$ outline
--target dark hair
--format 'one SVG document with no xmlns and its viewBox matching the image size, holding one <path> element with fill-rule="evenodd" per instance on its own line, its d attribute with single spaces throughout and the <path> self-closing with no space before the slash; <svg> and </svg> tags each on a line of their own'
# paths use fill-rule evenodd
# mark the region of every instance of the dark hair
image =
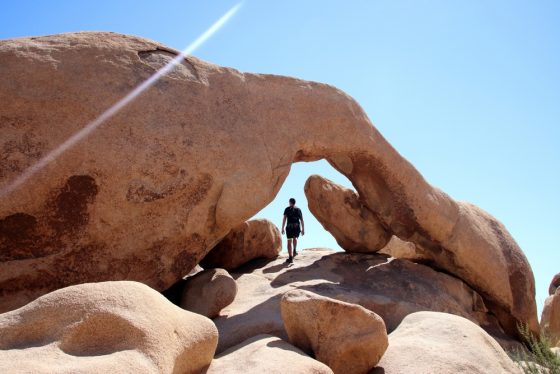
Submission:
<svg viewBox="0 0 560 374">
<path fill-rule="evenodd" d="M 291 204 L 295 204 L 296 202 L 297 201 L 293 198 L 290 198 L 289 201 Z"/>
</svg>

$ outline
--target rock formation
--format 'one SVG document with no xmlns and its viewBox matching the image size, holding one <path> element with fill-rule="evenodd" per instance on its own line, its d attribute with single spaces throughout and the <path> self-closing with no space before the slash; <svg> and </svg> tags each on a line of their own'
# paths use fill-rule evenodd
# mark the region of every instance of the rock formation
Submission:
<svg viewBox="0 0 560 374">
<path fill-rule="evenodd" d="M 391 239 L 391 234 L 380 222 L 373 212 L 362 203 L 355 192 L 337 184 L 333 183 L 318 175 L 313 175 L 307 181 L 304 187 L 309 209 L 327 231 L 331 233 L 343 249 L 348 252 L 376 252 L 382 249 Z"/>
<path fill-rule="evenodd" d="M 560 286 L 560 273 L 559 273 L 555 275 L 552 280 L 549 287 L 549 295 L 554 295 L 556 291 Z"/>
<path fill-rule="evenodd" d="M 306 181 L 305 190 L 310 209 L 326 229 L 334 235 L 340 245 L 348 251 L 373 252 L 381 250 L 387 242 L 377 238 L 386 238 L 393 234 L 413 244 L 415 248 L 412 257 L 407 249 L 403 254 L 396 251 L 392 255 L 407 254 L 406 258 L 411 258 L 447 272 L 460 278 L 483 295 L 487 300 L 489 308 L 495 313 L 506 330 L 511 334 L 515 334 L 517 324 L 503 308 L 497 305 L 496 296 L 499 292 L 510 305 L 506 309 L 520 309 L 520 300 L 528 300 L 524 313 L 531 319 L 524 319 L 533 331 L 537 331 L 535 314 L 531 311 L 534 307 L 529 300 L 534 297 L 534 281 L 530 267 L 523 253 L 504 227 L 490 215 L 473 205 L 449 200 L 443 205 L 439 206 L 444 214 L 450 214 L 448 223 L 444 223 L 431 234 L 432 238 L 428 243 L 421 229 L 413 233 L 402 226 L 405 222 L 395 223 L 394 227 L 387 226 L 391 219 L 399 221 L 408 215 L 407 211 L 410 207 L 405 205 L 400 212 L 389 213 L 392 217 L 388 219 L 383 219 L 383 209 L 398 209 L 389 205 L 382 192 L 387 186 L 374 179 L 363 186 L 353 180 L 361 195 L 314 174 Z M 501 282 L 509 284 L 509 290 L 498 290 Z M 428 212 L 424 211 L 429 226 L 431 221 Z M 406 221 L 414 218 L 409 216 Z M 390 174 L 398 172 L 386 172 Z"/>
<path fill-rule="evenodd" d="M 264 219 L 256 219 L 245 222 L 231 230 L 226 237 L 215 246 L 202 261 L 203 266 L 207 268 L 223 268 L 227 270 L 232 270 L 244 264 L 253 259 L 262 257 L 267 258 L 276 258 L 282 249 L 282 244 L 279 230 L 271 221 Z"/>
<path fill-rule="evenodd" d="M 209 269 L 202 271 L 191 277 L 187 278 L 182 294 L 180 305 L 182 308 L 205 316 L 211 318 L 218 316 L 220 311 L 225 307 L 232 303 L 237 293 L 237 286 L 235 281 L 225 269 Z"/>
<path fill-rule="evenodd" d="M 375 254 L 350 254 L 317 249 L 303 251 L 291 267 L 286 267 L 282 258 L 272 261 L 255 261 L 250 268 L 243 268 L 244 272 L 232 273 L 238 285 L 238 293 L 233 303 L 224 309 L 214 321 L 220 333 L 217 351 L 221 352 L 255 335 L 266 333 L 288 339 L 280 313 L 280 301 L 283 294 L 294 289 L 307 290 L 320 295 L 363 306 L 382 317 L 389 332 L 395 329 L 406 315 L 419 311 L 428 310 L 452 313 L 466 318 L 482 326 L 506 347 L 518 344 L 503 333 L 497 320 L 487 309 L 484 301 L 479 294 L 457 278 L 434 270 L 426 266 L 403 260 L 389 260 L 387 256 Z"/>
<path fill-rule="evenodd" d="M 0 315 L 0 373 L 147 373 L 198 373 L 210 364 L 214 354 L 218 338 L 216 329 L 211 320 L 176 307 L 151 288 L 137 282 L 120 281 L 76 285 L 55 291 L 43 296 L 19 309 Z"/>
<path fill-rule="evenodd" d="M 432 312 L 417 312 L 406 317 L 396 330 L 389 335 L 389 347 L 376 368 L 370 374 L 407 374 L 411 373 L 424 374 L 451 374 L 522 373 L 499 345 L 482 329 L 466 319 L 451 314 Z"/>
<path fill-rule="evenodd" d="M 276 337 L 264 334 L 255 336 L 224 352 L 213 360 L 206 374 L 281 374 L 290 373 L 313 374 L 333 374 L 332 370 L 327 366 L 313 359 L 297 348 L 290 344 Z"/>
<path fill-rule="evenodd" d="M 550 340 L 553 347 L 554 346 L 560 346 L 560 288 L 552 295 L 547 298 L 544 305 L 541 316 L 540 324 L 541 328 Z"/>
<path fill-rule="evenodd" d="M 389 233 L 414 244 L 440 268 L 457 275 L 486 299 L 488 307 L 512 333 L 518 320 L 537 330 L 533 275 L 525 257 L 502 224 L 477 207 L 454 200 L 424 180 L 420 173 L 383 138 L 354 100 L 333 86 L 285 77 L 244 73 L 186 57 L 170 72 L 117 113 L 72 147 L 58 147 L 173 59 L 179 52 L 146 39 L 110 33 L 72 33 L 57 35 L 0 41 L 0 122 L 2 158 L 0 164 L 0 312 L 14 309 L 45 293 L 72 284 L 94 281 L 131 279 L 142 282 L 158 290 L 164 290 L 188 273 L 230 230 L 245 221 L 274 199 L 294 162 L 325 159 L 353 182 L 362 203 Z M 14 181 L 54 149 L 66 151 L 12 191 Z"/>
<path fill-rule="evenodd" d="M 315 358 L 330 367 L 335 374 L 366 374 L 376 365 L 387 348 L 388 344 L 386 328 L 382 319 L 376 314 L 358 305 L 347 303 L 315 294 L 308 291 L 298 290 L 292 290 L 283 295 L 281 302 L 281 313 L 290 342 L 304 351 L 312 353 Z"/>
</svg>

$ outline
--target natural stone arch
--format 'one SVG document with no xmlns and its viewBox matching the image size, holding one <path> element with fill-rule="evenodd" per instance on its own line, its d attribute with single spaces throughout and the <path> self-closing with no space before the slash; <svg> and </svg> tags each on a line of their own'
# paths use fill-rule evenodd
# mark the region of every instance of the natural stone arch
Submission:
<svg viewBox="0 0 560 374">
<path fill-rule="evenodd" d="M 8 197 L 3 197 L 0 209 L 0 242 L 3 261 L 0 265 L 0 311 L 13 309 L 44 293 L 71 284 L 93 281 L 128 279 L 141 281 L 161 291 L 188 272 L 231 228 L 252 216 L 273 199 L 289 172 L 292 162 L 324 159 L 351 180 L 361 199 L 388 231 L 430 253 L 440 267 L 454 273 L 483 295 L 504 326 L 511 332 L 517 320 L 537 328 L 533 275 L 527 260 L 504 226 L 475 206 L 457 202 L 425 181 L 418 171 L 393 148 L 373 126 L 359 105 L 349 96 L 332 86 L 285 77 L 243 73 L 189 57 L 176 74 L 165 77 L 90 135 L 87 140 L 71 148 Z M 109 33 L 72 33 L 45 37 L 0 41 L 0 81 L 5 82 L 0 89 L 0 125 L 3 136 L 0 142 L 5 157 L 1 160 L 0 187 L 6 186 L 15 177 L 154 73 L 171 49 L 145 39 Z M 81 224 L 60 232 L 54 224 L 74 211 L 71 204 L 60 210 L 55 203 L 70 192 L 81 209 Z M 75 176 L 95 186 L 95 194 L 84 196 L 66 188 Z"/>
</svg>

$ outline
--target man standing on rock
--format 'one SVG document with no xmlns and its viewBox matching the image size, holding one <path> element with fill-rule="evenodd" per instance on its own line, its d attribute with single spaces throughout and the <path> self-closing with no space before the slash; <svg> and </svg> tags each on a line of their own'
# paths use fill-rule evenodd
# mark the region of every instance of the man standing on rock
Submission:
<svg viewBox="0 0 560 374">
<path fill-rule="evenodd" d="M 289 206 L 285 209 L 283 217 L 282 228 L 282 234 L 286 233 L 287 239 L 287 243 L 289 258 L 285 261 L 288 263 L 293 263 L 293 259 L 297 254 L 297 240 L 300 234 L 304 235 L 304 222 L 301 210 L 297 207 L 295 205 L 296 202 L 294 198 L 289 198 Z M 293 243 L 293 254 L 292 251 L 292 241 Z M 301 222 L 301 229 L 300 226 L 300 220 Z M 287 220 L 287 226 L 285 225 Z"/>
</svg>

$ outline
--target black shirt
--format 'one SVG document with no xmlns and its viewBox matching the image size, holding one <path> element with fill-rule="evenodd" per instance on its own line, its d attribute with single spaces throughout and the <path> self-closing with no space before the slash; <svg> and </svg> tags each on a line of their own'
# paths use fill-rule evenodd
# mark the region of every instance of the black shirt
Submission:
<svg viewBox="0 0 560 374">
<path fill-rule="evenodd" d="M 297 207 L 292 207 L 290 206 L 285 209 L 284 214 L 287 218 L 287 223 L 290 224 L 295 224 L 295 223 L 299 224 L 300 220 L 301 218 L 302 220 L 302 214 L 301 210 Z"/>
</svg>

